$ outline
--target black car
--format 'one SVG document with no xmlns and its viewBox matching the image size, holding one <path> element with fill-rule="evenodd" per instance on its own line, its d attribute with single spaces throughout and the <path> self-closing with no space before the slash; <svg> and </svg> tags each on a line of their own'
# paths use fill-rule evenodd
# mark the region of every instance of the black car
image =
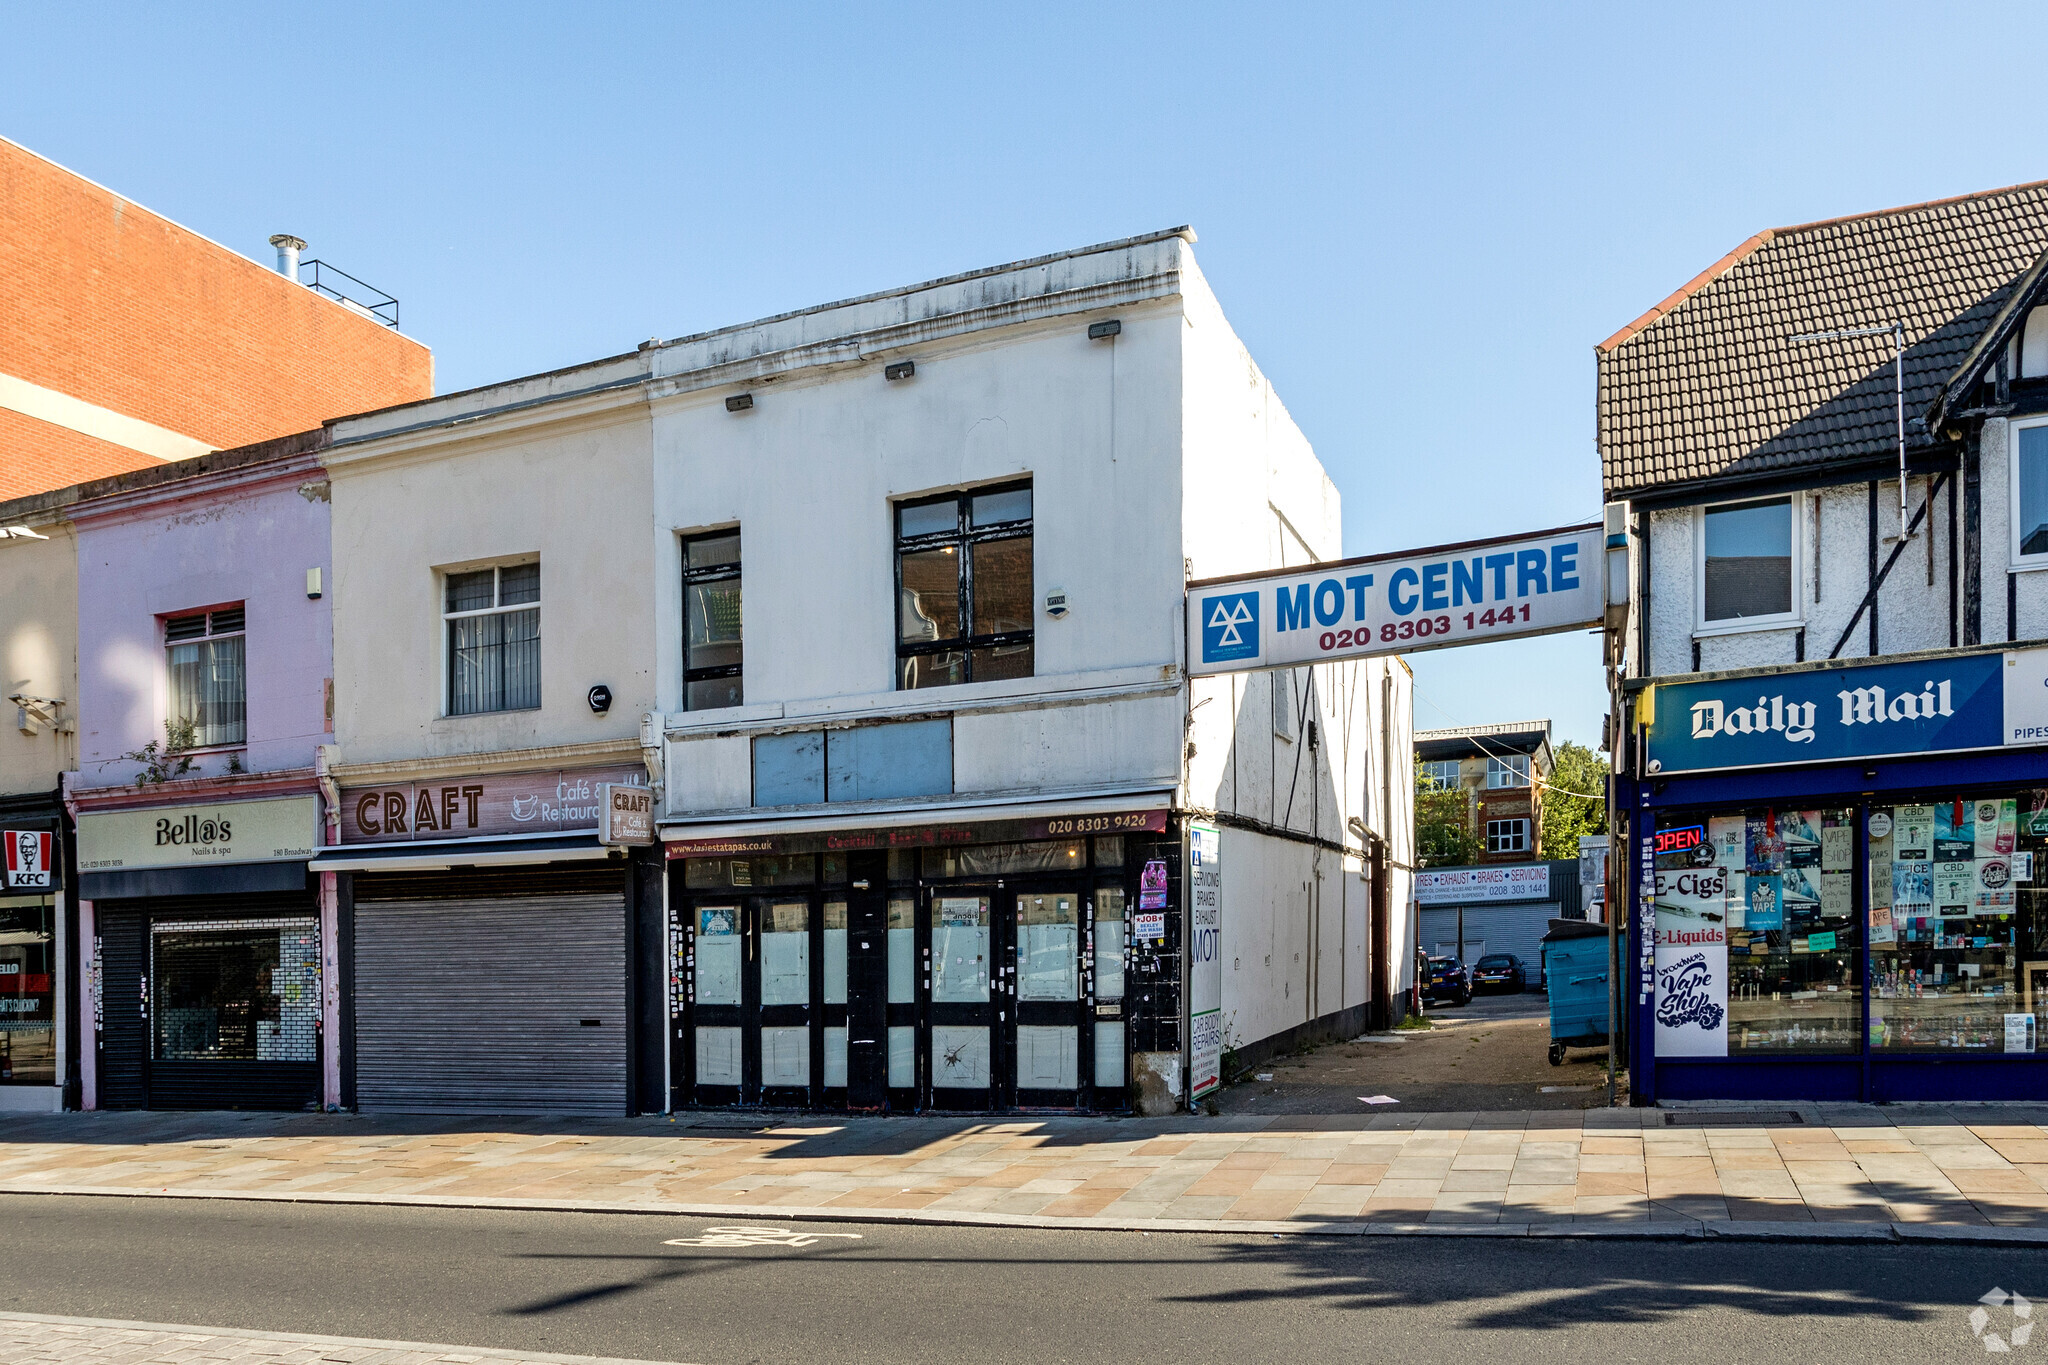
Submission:
<svg viewBox="0 0 2048 1365">
<path fill-rule="evenodd" d="M 1473 988 L 1475 992 L 1521 993 L 1527 989 L 1527 973 L 1524 963 L 1514 954 L 1502 953 L 1483 956 L 1477 963 L 1473 975 Z"/>
<path fill-rule="evenodd" d="M 1423 993 L 1425 1002 L 1447 999 L 1456 1007 L 1468 1004 L 1472 995 L 1470 971 L 1459 958 L 1445 956 L 1428 958 L 1428 975 Z"/>
</svg>

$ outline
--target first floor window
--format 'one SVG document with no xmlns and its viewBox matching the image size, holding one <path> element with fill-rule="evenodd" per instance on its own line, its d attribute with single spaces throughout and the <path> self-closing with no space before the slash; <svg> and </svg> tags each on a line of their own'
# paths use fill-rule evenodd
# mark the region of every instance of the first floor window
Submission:
<svg viewBox="0 0 2048 1365">
<path fill-rule="evenodd" d="M 537 708 L 540 704 L 540 564 L 531 563 L 446 574 L 444 615 L 446 621 L 449 679 L 448 714 L 457 715 Z"/>
<path fill-rule="evenodd" d="M 737 706 L 743 703 L 742 583 L 740 533 L 735 530 L 688 537 L 682 542 L 685 609 L 685 709 L 692 711 Z"/>
<path fill-rule="evenodd" d="M 2015 559 L 2048 558 L 2048 425 L 2021 426 L 2015 430 L 2013 535 Z"/>
<path fill-rule="evenodd" d="M 1031 676 L 1034 670 L 1033 604 L 1033 493 L 1026 483 L 921 499 L 896 505 L 898 688 L 908 689 Z"/>
<path fill-rule="evenodd" d="M 212 611 L 168 617 L 164 625 L 170 687 L 170 718 L 175 728 L 189 727 L 189 748 L 243 744 L 246 739 L 245 613 L 241 605 Z"/>
<path fill-rule="evenodd" d="M 1529 755 L 1516 754 L 1503 757 L 1489 757 L 1487 784 L 1490 789 L 1526 787 L 1530 785 Z"/>
<path fill-rule="evenodd" d="M 1702 545 L 1703 617 L 1706 624 L 1788 615 L 1793 611 L 1793 524 L 1791 499 L 1783 497 L 1710 507 L 1703 512 Z"/>
<path fill-rule="evenodd" d="M 1487 852 L 1492 853 L 1526 852 L 1529 846 L 1529 820 L 1524 819 L 1487 820 Z"/>
</svg>

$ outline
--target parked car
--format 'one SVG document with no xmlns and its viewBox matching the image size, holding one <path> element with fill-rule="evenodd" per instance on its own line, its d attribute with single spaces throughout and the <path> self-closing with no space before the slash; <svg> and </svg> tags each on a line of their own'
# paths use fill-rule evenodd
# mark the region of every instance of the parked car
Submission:
<svg viewBox="0 0 2048 1365">
<path fill-rule="evenodd" d="M 1458 957 L 1429 957 L 1427 980 L 1423 994 L 1426 1002 L 1447 998 L 1455 1007 L 1468 1004 L 1472 995 L 1471 972 Z"/>
<path fill-rule="evenodd" d="M 1527 972 L 1524 963 L 1514 954 L 1502 953 L 1483 956 L 1476 964 L 1473 975 L 1473 988 L 1475 992 L 1521 993 L 1527 989 Z"/>
</svg>

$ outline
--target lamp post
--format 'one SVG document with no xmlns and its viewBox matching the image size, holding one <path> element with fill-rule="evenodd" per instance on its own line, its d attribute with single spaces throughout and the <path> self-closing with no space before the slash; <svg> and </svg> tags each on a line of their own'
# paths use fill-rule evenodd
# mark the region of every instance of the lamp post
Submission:
<svg viewBox="0 0 2048 1365">
<path fill-rule="evenodd" d="M 1863 328 L 1837 330 L 1793 335 L 1790 339 L 1796 342 L 1816 342 L 1857 338 L 1891 334 L 1894 347 L 1895 391 L 1899 479 L 1900 539 L 1910 538 L 1908 515 L 1906 438 L 1903 411 L 1903 357 L 1905 346 L 1902 322 L 1894 322 Z"/>
</svg>

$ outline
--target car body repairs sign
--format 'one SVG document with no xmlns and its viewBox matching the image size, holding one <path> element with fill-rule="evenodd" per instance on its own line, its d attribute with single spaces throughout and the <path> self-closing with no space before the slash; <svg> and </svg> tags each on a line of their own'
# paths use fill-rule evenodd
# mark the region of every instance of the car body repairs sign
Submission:
<svg viewBox="0 0 2048 1365">
<path fill-rule="evenodd" d="M 1604 611 L 1602 530 L 1595 524 L 1529 535 L 1463 543 L 1388 557 L 1366 558 L 1189 585 L 1186 608 L 1190 675 L 1205 675 L 1423 650 L 1598 626 Z"/>
</svg>

